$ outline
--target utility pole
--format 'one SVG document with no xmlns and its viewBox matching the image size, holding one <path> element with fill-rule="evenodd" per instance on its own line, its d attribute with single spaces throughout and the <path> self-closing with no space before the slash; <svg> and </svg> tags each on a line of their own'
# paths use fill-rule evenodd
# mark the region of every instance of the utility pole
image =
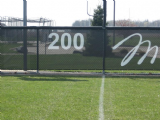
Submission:
<svg viewBox="0 0 160 120">
<path fill-rule="evenodd" d="M 27 30 L 25 29 L 23 29 L 23 63 L 24 69 L 23 67 L 24 71 L 27 71 Z M 23 0 L 23 26 L 26 27 L 27 25 L 27 1 L 25 0 Z"/>
</svg>

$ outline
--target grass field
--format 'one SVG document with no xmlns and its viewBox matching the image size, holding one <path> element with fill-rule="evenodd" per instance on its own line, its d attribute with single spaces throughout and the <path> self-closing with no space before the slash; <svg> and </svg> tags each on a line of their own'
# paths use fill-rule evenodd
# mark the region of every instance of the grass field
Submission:
<svg viewBox="0 0 160 120">
<path fill-rule="evenodd" d="M 101 91 L 100 90 L 102 83 L 102 77 L 81 77 L 51 76 L 1 76 L 0 101 L 0 119 L 3 120 L 99 120 L 99 103 Z M 105 120 L 159 120 L 160 116 L 160 80 L 158 77 L 149 78 L 145 77 L 106 77 L 104 80 L 103 108 L 104 112 L 103 113 Z"/>
</svg>

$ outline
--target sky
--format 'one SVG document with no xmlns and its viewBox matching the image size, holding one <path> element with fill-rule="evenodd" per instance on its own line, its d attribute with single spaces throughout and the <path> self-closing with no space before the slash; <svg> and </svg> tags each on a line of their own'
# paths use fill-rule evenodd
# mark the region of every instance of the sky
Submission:
<svg viewBox="0 0 160 120">
<path fill-rule="evenodd" d="M 87 13 L 87 0 L 27 0 L 27 17 L 30 19 L 36 19 L 41 17 L 46 18 L 53 20 L 54 20 L 55 24 L 53 25 L 58 26 L 72 26 L 73 22 L 77 20 L 83 20 L 92 19 L 92 17 L 88 16 Z M 156 20 L 160 20 L 160 0 L 115 0 L 116 2 L 116 20 L 130 19 L 133 20 L 147 20 L 151 21 Z M 23 0 L 0 0 L 0 16 L 2 17 L 6 16 L 13 17 L 23 18 Z M 93 14 L 94 9 L 96 9 L 98 5 L 102 5 L 103 7 L 103 0 L 88 0 L 88 10 L 89 14 Z M 113 0 L 107 0 L 107 20 L 113 20 L 113 9 L 114 7 Z"/>
</svg>

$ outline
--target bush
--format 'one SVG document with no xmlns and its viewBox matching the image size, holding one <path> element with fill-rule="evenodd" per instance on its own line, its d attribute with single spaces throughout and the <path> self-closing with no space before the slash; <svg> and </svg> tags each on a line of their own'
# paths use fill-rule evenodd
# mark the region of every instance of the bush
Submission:
<svg viewBox="0 0 160 120">
<path fill-rule="evenodd" d="M 127 54 L 128 52 L 128 50 L 127 49 L 124 49 L 120 50 L 120 53 L 123 54 Z"/>
<path fill-rule="evenodd" d="M 138 55 L 142 56 L 146 53 L 142 51 L 138 53 L 140 54 Z"/>
</svg>

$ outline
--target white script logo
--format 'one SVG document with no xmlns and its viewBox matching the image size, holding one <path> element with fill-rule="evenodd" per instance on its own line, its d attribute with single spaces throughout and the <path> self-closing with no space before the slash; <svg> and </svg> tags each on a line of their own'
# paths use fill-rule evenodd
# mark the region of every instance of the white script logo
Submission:
<svg viewBox="0 0 160 120">
<path fill-rule="evenodd" d="M 158 53 L 158 46 L 155 46 L 151 47 L 151 42 L 148 40 L 142 41 L 142 35 L 138 33 L 134 33 L 136 34 L 133 34 L 126 38 L 121 41 L 113 47 L 113 50 L 117 49 L 118 47 L 126 41 L 130 39 L 131 37 L 136 36 L 136 35 L 140 37 L 139 43 L 136 45 L 138 46 L 136 46 L 128 52 L 128 53 L 123 59 L 121 63 L 121 66 L 124 66 L 128 64 L 133 57 L 134 57 L 140 46 L 141 45 L 144 43 L 148 43 L 148 47 L 146 52 L 140 59 L 137 64 L 139 65 L 142 64 L 142 63 L 147 56 L 150 51 L 155 48 L 155 53 L 153 57 L 150 62 L 152 64 L 154 63 Z"/>
</svg>

